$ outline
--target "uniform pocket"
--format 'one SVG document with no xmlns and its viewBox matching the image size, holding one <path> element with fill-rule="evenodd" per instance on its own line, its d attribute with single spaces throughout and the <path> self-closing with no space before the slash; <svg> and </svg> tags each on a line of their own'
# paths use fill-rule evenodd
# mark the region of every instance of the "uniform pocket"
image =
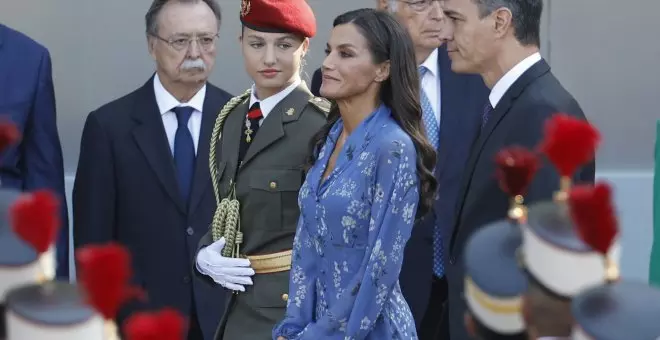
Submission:
<svg viewBox="0 0 660 340">
<path fill-rule="evenodd" d="M 288 300 L 289 280 L 290 272 L 288 271 L 265 274 L 257 274 L 253 276 L 254 284 L 254 302 L 257 307 L 262 308 L 285 308 Z"/>
<path fill-rule="evenodd" d="M 264 226 L 264 230 L 272 230 L 277 231 L 290 229 L 295 230 L 299 214 L 297 196 L 303 180 L 303 175 L 302 170 L 294 169 L 271 169 L 267 170 L 256 170 L 252 171 L 250 179 L 250 194 L 249 201 L 253 212 L 261 216 L 255 218 L 260 225 Z"/>
</svg>

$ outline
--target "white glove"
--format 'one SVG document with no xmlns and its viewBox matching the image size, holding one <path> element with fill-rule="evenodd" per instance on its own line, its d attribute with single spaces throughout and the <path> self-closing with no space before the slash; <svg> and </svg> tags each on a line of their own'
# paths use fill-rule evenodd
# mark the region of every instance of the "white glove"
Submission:
<svg viewBox="0 0 660 340">
<path fill-rule="evenodd" d="M 197 255 L 196 261 L 196 265 L 199 272 L 212 278 L 217 283 L 226 288 L 231 290 L 245 292 L 245 285 L 253 285 L 251 276 L 255 274 L 254 270 L 250 266 L 250 261 L 247 259 L 223 257 L 221 253 L 225 245 L 225 238 L 223 237 L 210 245 L 200 250 Z"/>
</svg>

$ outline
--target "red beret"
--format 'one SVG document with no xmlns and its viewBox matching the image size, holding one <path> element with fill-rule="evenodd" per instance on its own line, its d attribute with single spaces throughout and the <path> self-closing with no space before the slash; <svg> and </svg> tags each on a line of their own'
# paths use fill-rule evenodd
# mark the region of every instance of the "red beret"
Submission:
<svg viewBox="0 0 660 340">
<path fill-rule="evenodd" d="M 244 26 L 254 30 L 264 32 L 287 33 L 293 33 L 301 35 L 305 37 L 313 37 L 316 32 L 316 22 L 314 14 L 311 8 L 305 0 L 241 0 L 241 21 Z"/>
</svg>

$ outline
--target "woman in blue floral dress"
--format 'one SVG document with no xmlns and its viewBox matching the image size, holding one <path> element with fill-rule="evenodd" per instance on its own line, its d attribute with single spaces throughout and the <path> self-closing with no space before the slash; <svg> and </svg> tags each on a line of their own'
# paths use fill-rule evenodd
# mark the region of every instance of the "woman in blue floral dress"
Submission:
<svg viewBox="0 0 660 340">
<path fill-rule="evenodd" d="M 405 246 L 416 218 L 430 209 L 437 185 L 431 171 L 435 161 L 435 152 L 424 136 L 419 99 L 419 85 L 412 42 L 405 29 L 389 14 L 369 9 L 364 9 L 346 13 L 336 18 L 323 65 L 323 81 L 320 91 L 323 96 L 335 102 L 327 125 L 314 140 L 311 167 L 299 194 L 301 212 L 294 244 L 288 303 L 285 319 L 273 329 L 273 339 L 342 339 L 372 339 L 376 340 L 417 339 L 414 320 L 400 289 L 398 281 Z"/>
</svg>

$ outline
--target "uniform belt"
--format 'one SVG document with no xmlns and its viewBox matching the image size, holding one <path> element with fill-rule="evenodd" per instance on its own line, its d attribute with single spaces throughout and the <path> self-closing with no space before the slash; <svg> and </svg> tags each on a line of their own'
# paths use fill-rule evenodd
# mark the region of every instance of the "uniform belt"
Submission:
<svg viewBox="0 0 660 340">
<path fill-rule="evenodd" d="M 291 270 L 292 254 L 292 249 L 275 253 L 247 256 L 250 261 L 250 265 L 256 274 L 263 274 L 287 271 Z"/>
</svg>

